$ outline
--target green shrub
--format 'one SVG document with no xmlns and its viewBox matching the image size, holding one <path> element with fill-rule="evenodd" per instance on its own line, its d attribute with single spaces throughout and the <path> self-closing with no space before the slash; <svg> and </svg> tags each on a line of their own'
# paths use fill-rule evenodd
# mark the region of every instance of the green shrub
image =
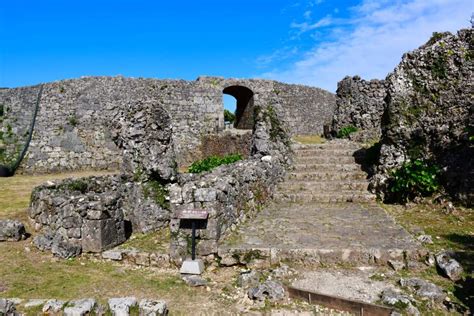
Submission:
<svg viewBox="0 0 474 316">
<path fill-rule="evenodd" d="M 216 156 L 212 156 L 195 162 L 189 167 L 188 172 L 193 173 L 199 173 L 211 170 L 221 165 L 230 164 L 242 160 L 242 156 L 239 154 L 232 154 L 222 157 Z"/>
<path fill-rule="evenodd" d="M 235 120 L 235 114 L 230 111 L 226 109 L 224 111 L 224 121 L 227 122 L 233 123 Z"/>
<path fill-rule="evenodd" d="M 87 193 L 88 186 L 87 182 L 84 181 L 80 179 L 75 179 L 66 185 L 66 188 L 71 191 L 78 191 L 84 194 L 86 191 Z"/>
<path fill-rule="evenodd" d="M 429 196 L 440 189 L 439 179 L 440 169 L 437 165 L 421 160 L 413 160 L 415 161 L 405 163 L 398 169 L 392 172 L 392 176 L 390 188 L 390 191 L 395 194 L 394 198 L 399 202 L 404 203 L 413 198 L 419 196 Z"/>
<path fill-rule="evenodd" d="M 348 125 L 343 127 L 338 131 L 337 136 L 337 138 L 346 138 L 351 134 L 359 130 L 358 129 L 358 128 L 352 125 Z"/>
<path fill-rule="evenodd" d="M 165 184 L 163 184 L 158 181 L 154 180 L 149 180 L 151 181 L 146 182 L 143 187 L 144 193 L 145 198 L 151 198 L 159 205 L 163 208 L 165 209 L 169 209 L 169 204 L 167 198 L 168 194 L 169 194 Z"/>
<path fill-rule="evenodd" d="M 77 117 L 74 115 L 73 115 L 68 118 L 68 122 L 71 126 L 75 127 L 78 123 Z"/>
</svg>

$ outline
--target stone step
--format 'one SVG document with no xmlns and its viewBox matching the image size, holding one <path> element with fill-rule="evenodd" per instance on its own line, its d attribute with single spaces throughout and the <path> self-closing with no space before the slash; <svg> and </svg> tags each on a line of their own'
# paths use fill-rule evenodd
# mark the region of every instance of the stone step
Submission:
<svg viewBox="0 0 474 316">
<path fill-rule="evenodd" d="M 325 182 L 337 180 L 360 180 L 367 179 L 367 174 L 361 171 L 360 172 L 354 171 L 350 172 L 326 171 L 315 172 L 299 171 L 297 170 L 292 172 L 288 173 L 287 177 L 287 181 L 302 181 L 306 182 L 315 181 Z"/>
<path fill-rule="evenodd" d="M 233 247 L 225 246 L 219 247 L 218 254 L 221 259 L 222 266 L 230 266 L 240 264 L 249 267 L 271 267 L 279 263 L 298 265 L 305 267 L 326 267 L 329 265 L 351 265 L 388 266 L 390 260 L 405 261 L 403 260 L 417 261 L 425 255 L 426 251 L 411 245 L 401 248 L 388 247 L 370 248 L 361 247 L 343 248 L 324 248 L 324 244 L 319 248 L 290 248 L 282 246 L 280 247 L 262 247 L 247 245 L 242 245 Z"/>
<path fill-rule="evenodd" d="M 293 165 L 293 170 L 298 171 L 296 170 L 303 171 L 322 171 L 320 172 L 329 171 L 345 172 L 354 171 L 362 171 L 361 166 L 357 164 L 353 163 L 342 164 L 322 163 L 312 163 L 308 164 L 304 163 L 300 163 Z"/>
<path fill-rule="evenodd" d="M 334 142 L 330 141 L 332 142 L 328 142 L 321 144 L 302 144 L 296 143 L 292 145 L 292 149 L 296 151 L 296 150 L 313 149 L 351 149 L 356 150 L 362 148 L 359 144 L 351 142 Z"/>
<path fill-rule="evenodd" d="M 356 164 L 356 161 L 361 161 L 358 159 L 356 160 L 356 157 L 350 156 L 344 156 L 336 157 L 328 155 L 329 156 L 317 156 L 299 157 L 295 156 L 294 161 L 295 164 L 352 164 Z"/>
<path fill-rule="evenodd" d="M 325 156 L 337 157 L 344 156 L 363 156 L 363 153 L 359 153 L 353 149 L 303 149 L 295 151 L 295 156 L 298 157 L 311 157 L 316 156 L 314 157 Z"/>
<path fill-rule="evenodd" d="M 278 185 L 277 189 L 279 193 L 296 193 L 301 192 L 310 193 L 331 192 L 335 191 L 348 190 L 362 192 L 367 192 L 369 184 L 367 181 L 342 181 L 320 182 L 289 181 L 287 181 Z"/>
<path fill-rule="evenodd" d="M 283 193 L 279 192 L 275 194 L 273 200 L 278 203 L 281 202 L 308 203 L 308 202 L 327 203 L 354 202 L 367 202 L 374 201 L 376 197 L 368 192 L 364 193 L 360 192 L 349 191 L 345 191 L 341 190 L 341 191 L 329 193 L 326 192 L 322 193 L 309 193 L 305 192 L 293 193 Z"/>
</svg>

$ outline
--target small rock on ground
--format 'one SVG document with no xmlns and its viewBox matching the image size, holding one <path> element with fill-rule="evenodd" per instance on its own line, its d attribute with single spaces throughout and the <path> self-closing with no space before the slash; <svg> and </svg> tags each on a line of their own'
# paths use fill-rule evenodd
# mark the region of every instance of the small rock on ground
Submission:
<svg viewBox="0 0 474 316">
<path fill-rule="evenodd" d="M 254 270 L 249 270 L 241 272 L 237 280 L 237 286 L 244 288 L 254 287 L 258 286 L 262 277 L 262 273 Z"/>
<path fill-rule="evenodd" d="M 6 219 L 8 220 L 0 220 L 0 242 L 3 241 L 19 241 L 23 239 L 26 239 L 26 231 L 24 225 L 20 222 L 16 220 L 12 220 Z"/>
<path fill-rule="evenodd" d="M 139 304 L 140 316 L 150 316 L 167 315 L 168 311 L 166 303 L 163 301 L 152 300 L 142 299 Z"/>
<path fill-rule="evenodd" d="M 452 258 L 450 253 L 446 251 L 445 251 L 438 253 L 436 256 L 436 261 L 437 265 L 443 272 L 447 277 L 454 281 L 458 281 L 462 277 L 463 269 L 459 263 L 459 262 Z"/>
<path fill-rule="evenodd" d="M 42 310 L 43 313 L 59 313 L 62 309 L 66 302 L 64 301 L 53 299 L 47 300 L 43 307 Z"/>
<path fill-rule="evenodd" d="M 445 299 L 446 295 L 441 288 L 432 283 L 422 279 L 416 278 L 409 278 L 407 279 L 401 279 L 400 282 L 401 285 L 409 288 L 415 291 L 416 294 L 421 297 L 426 298 L 438 303 L 442 303 Z"/>
<path fill-rule="evenodd" d="M 70 306 L 65 308 L 64 311 L 64 316 L 83 316 L 91 312 L 96 304 L 96 301 L 93 299 L 83 299 L 79 300 L 75 300 L 70 302 Z"/>
<path fill-rule="evenodd" d="M 207 285 L 208 282 L 205 279 L 198 275 L 182 275 L 183 282 L 184 280 L 186 284 L 193 287 L 203 286 Z"/>
<path fill-rule="evenodd" d="M 46 302 L 46 299 L 30 299 L 29 301 L 24 304 L 25 308 L 31 308 L 36 307 L 42 305 Z"/>
<path fill-rule="evenodd" d="M 17 315 L 16 313 L 16 309 L 15 305 L 12 301 L 8 299 L 0 298 L 0 315 Z"/>
<path fill-rule="evenodd" d="M 412 303 L 411 299 L 407 296 L 396 290 L 392 289 L 387 289 L 382 292 L 381 299 L 383 304 L 397 308 L 401 311 L 405 312 L 409 315 L 413 315 L 417 316 L 420 315 L 418 310 Z"/>
<path fill-rule="evenodd" d="M 134 297 L 125 297 L 123 298 L 112 298 L 108 300 L 108 302 L 109 308 L 113 315 L 118 316 L 128 316 L 130 311 L 130 308 L 137 305 L 137 299 Z"/>
<path fill-rule="evenodd" d="M 263 301 L 267 298 L 272 301 L 277 301 L 283 299 L 285 296 L 285 290 L 281 283 L 273 281 L 268 280 L 263 283 L 255 287 L 249 289 L 247 293 L 249 298 L 253 300 Z"/>
</svg>

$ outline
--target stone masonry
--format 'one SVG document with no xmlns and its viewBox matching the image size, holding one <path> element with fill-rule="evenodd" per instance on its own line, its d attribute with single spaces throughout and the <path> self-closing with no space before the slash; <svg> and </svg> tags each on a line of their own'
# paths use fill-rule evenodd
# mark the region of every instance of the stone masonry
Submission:
<svg viewBox="0 0 474 316">
<path fill-rule="evenodd" d="M 248 88 L 252 93 L 251 102 L 253 107 L 260 107 L 268 104 L 273 99 L 278 99 L 281 106 L 281 116 L 288 125 L 290 134 L 320 134 L 324 124 L 330 124 L 335 105 L 334 95 L 322 89 L 297 85 L 290 85 L 268 80 L 253 80 L 228 79 L 213 77 L 201 77 L 194 81 L 172 80 L 114 77 L 83 77 L 79 79 L 66 80 L 44 84 L 44 88 L 34 134 L 28 154 L 21 167 L 23 172 L 29 173 L 87 169 L 118 169 L 122 160 L 119 150 L 114 142 L 114 131 L 110 123 L 116 121 L 124 121 L 130 101 L 137 101 L 162 105 L 170 117 L 170 126 L 173 131 L 172 140 L 179 165 L 185 165 L 201 158 L 200 146 L 202 135 L 219 132 L 224 128 L 222 96 L 224 89 L 235 86 Z M 0 123 L 0 129 L 6 131 L 8 126 L 12 126 L 12 130 L 19 138 L 19 144 L 25 138 L 24 134 L 30 121 L 38 86 L 10 89 L 0 89 L 0 102 L 4 107 L 5 113 Z M 252 118 L 253 112 L 247 109 L 246 113 Z"/>
</svg>

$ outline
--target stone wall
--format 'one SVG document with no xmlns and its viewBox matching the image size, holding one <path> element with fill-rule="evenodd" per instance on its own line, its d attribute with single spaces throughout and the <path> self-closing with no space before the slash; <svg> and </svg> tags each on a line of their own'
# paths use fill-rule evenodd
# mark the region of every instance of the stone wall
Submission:
<svg viewBox="0 0 474 316">
<path fill-rule="evenodd" d="M 183 174 L 178 178 L 178 182 L 170 187 L 170 200 L 172 215 L 170 226 L 172 239 L 171 244 L 171 258 L 176 264 L 190 254 L 188 253 L 191 231 L 185 220 L 180 219 L 179 215 L 182 211 L 199 209 L 208 211 L 209 215 L 205 229 L 200 230 L 197 240 L 197 255 L 202 256 L 213 255 L 217 254 L 219 240 L 235 226 L 245 219 L 251 218 L 272 194 L 275 186 L 282 178 L 290 159 L 289 136 L 283 124 L 282 118 L 277 113 L 279 99 L 275 98 L 270 104 L 259 109 L 258 114 L 255 118 L 256 123 L 253 134 L 251 156 L 246 160 L 226 166 L 222 166 L 202 175 Z"/>
<path fill-rule="evenodd" d="M 386 85 L 385 81 L 376 79 L 368 81 L 364 80 L 357 76 L 352 77 L 346 77 L 338 83 L 336 95 L 336 107 L 332 123 L 332 128 L 334 135 L 342 128 L 351 125 L 359 129 L 359 131 L 351 136 L 360 141 L 379 139 L 382 133 L 381 128 L 382 115 L 385 109 Z"/>
<path fill-rule="evenodd" d="M 120 175 L 71 179 L 43 184 L 33 190 L 29 214 L 39 234 L 34 241 L 38 248 L 51 251 L 59 257 L 71 257 L 83 252 L 99 252 L 123 242 L 130 231 L 139 232 L 155 231 L 170 225 L 172 239 L 171 248 L 174 261 L 179 262 L 186 254 L 190 230 L 180 226 L 179 212 L 186 209 L 206 209 L 210 214 L 206 229 L 200 235 L 199 255 L 217 253 L 217 242 L 231 227 L 252 214 L 269 196 L 277 182 L 283 175 L 290 158 L 288 133 L 280 115 L 281 105 L 276 97 L 267 105 L 258 109 L 252 134 L 250 155 L 248 159 L 201 174 L 177 174 L 176 157 L 173 144 L 173 132 L 170 126 L 171 118 L 163 107 L 153 101 L 132 101 L 120 116 L 120 120 L 110 122 L 116 142 L 121 150 L 124 161 Z"/>
<path fill-rule="evenodd" d="M 442 181 L 446 190 L 456 199 L 468 205 L 472 205 L 474 198 L 474 149 L 473 145 L 474 131 L 474 80 L 474 29 L 463 29 L 455 35 L 448 33 L 435 33 L 427 43 L 419 48 L 404 55 L 401 62 L 387 78 L 387 108 L 383 128 L 382 143 L 377 169 L 378 175 L 372 180 L 379 193 L 387 193 L 387 182 L 391 170 L 402 165 L 405 161 L 417 159 L 427 160 L 439 165 L 443 171 Z"/>
<path fill-rule="evenodd" d="M 471 206 L 474 200 L 474 180 L 473 146 L 474 124 L 473 76 L 474 68 L 473 29 L 459 30 L 457 35 L 446 33 L 434 33 L 432 38 L 423 46 L 404 55 L 401 62 L 384 81 L 373 80 L 366 81 L 356 77 L 346 77 L 338 84 L 336 108 L 332 127 L 335 132 L 342 127 L 351 124 L 362 130 L 350 138 L 357 140 L 371 140 L 373 136 L 380 136 L 380 142 L 372 148 L 377 152 L 374 158 L 378 160 L 372 168 L 376 174 L 372 179 L 372 187 L 383 197 L 390 199 L 390 191 L 391 171 L 401 166 L 406 162 L 421 159 L 440 166 L 443 171 L 441 180 L 445 189 L 454 199 Z"/>
<path fill-rule="evenodd" d="M 179 165 L 186 165 L 202 157 L 200 148 L 203 135 L 222 131 L 224 127 L 222 94 L 224 89 L 233 86 L 245 86 L 253 92 L 253 107 L 259 107 L 269 104 L 270 99 L 279 98 L 283 119 L 288 125 L 290 134 L 322 134 L 322 126 L 330 121 L 335 105 L 335 100 L 332 93 L 316 88 L 285 84 L 267 80 L 247 80 L 201 77 L 194 81 L 144 79 L 140 78 L 106 77 L 84 77 L 79 79 L 67 80 L 45 84 L 34 134 L 27 156 L 21 166 L 22 172 L 28 173 L 88 169 L 118 169 L 121 163 L 121 156 L 114 140 L 114 130 L 110 123 L 123 120 L 125 111 L 131 101 L 151 102 L 163 106 L 170 116 L 173 133 L 172 140 Z M 8 109 L 6 116 L 0 123 L 0 129 L 6 130 L 7 123 L 11 125 L 15 134 L 23 135 L 30 121 L 38 86 L 0 90 L 0 104 L 4 104 Z M 253 109 L 247 109 L 247 117 L 253 115 Z"/>
</svg>

